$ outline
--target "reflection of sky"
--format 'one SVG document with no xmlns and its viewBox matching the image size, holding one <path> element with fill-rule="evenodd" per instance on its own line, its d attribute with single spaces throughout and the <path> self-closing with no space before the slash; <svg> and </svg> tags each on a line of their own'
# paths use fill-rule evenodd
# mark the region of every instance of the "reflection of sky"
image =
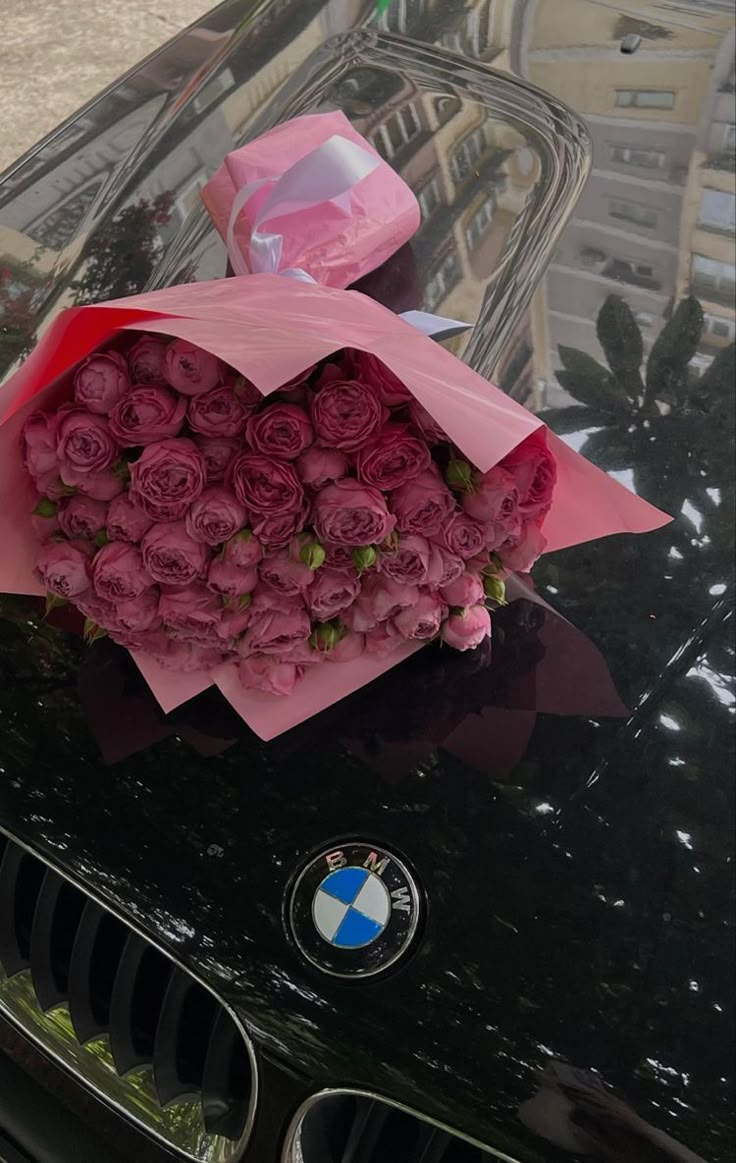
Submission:
<svg viewBox="0 0 736 1163">
<path fill-rule="evenodd" d="M 589 437 L 603 430 L 600 428 L 592 428 L 564 434 L 560 437 L 566 444 L 578 453 Z"/>
</svg>

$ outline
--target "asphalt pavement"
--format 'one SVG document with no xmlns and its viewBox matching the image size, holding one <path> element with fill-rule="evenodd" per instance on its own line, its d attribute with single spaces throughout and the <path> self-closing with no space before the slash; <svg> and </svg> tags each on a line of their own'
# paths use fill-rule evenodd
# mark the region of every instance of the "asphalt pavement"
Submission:
<svg viewBox="0 0 736 1163">
<path fill-rule="evenodd" d="M 216 0 L 176 0 L 176 4 L 162 0 L 0 0 L 1 37 L 0 43 L 0 173 L 44 135 L 129 68 L 214 6 Z"/>
</svg>

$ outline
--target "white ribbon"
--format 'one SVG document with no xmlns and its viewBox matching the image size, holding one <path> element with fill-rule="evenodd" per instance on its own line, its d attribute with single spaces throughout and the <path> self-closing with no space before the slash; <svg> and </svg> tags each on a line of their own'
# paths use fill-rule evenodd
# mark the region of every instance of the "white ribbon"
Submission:
<svg viewBox="0 0 736 1163">
<path fill-rule="evenodd" d="M 226 235 L 226 245 L 231 265 L 236 275 L 260 273 L 275 273 L 310 283 L 316 283 L 315 279 L 301 268 L 280 269 L 283 247 L 283 235 L 269 232 L 263 228 L 273 219 L 330 202 L 348 215 L 351 209 L 350 192 L 359 182 L 381 164 L 381 159 L 354 142 L 338 135 L 333 136 L 295 163 L 278 177 L 260 179 L 247 184 L 236 192 L 231 208 Z M 473 325 L 421 311 L 403 312 L 400 317 L 424 334 L 437 339 L 443 339 L 470 329 Z M 254 194 L 264 186 L 273 182 L 273 186 L 252 224 L 247 259 L 235 238 L 235 226 L 240 215 Z"/>
</svg>

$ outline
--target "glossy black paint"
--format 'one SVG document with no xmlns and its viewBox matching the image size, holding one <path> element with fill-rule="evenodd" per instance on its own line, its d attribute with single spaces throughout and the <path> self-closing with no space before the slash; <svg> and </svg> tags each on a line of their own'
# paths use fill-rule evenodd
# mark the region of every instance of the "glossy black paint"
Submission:
<svg viewBox="0 0 736 1163">
<path fill-rule="evenodd" d="M 736 1142 L 731 1121 L 733 772 L 733 414 L 723 369 L 693 388 L 674 359 L 666 385 L 630 385 L 637 338 L 619 321 L 605 350 L 627 398 L 599 396 L 544 412 L 551 427 L 576 439 L 593 459 L 677 517 L 673 525 L 647 537 L 612 539 L 551 556 L 534 572 L 538 589 L 578 630 L 521 596 L 496 621 L 493 659 L 428 653 L 292 733 L 264 746 L 209 693 L 164 718 L 126 657 L 102 644 L 85 654 L 77 637 L 46 626 L 29 599 L 0 598 L 0 824 L 173 950 L 241 1014 L 263 1055 L 262 1098 L 248 1160 L 275 1160 L 289 1117 L 307 1094 L 327 1086 L 361 1086 L 405 1103 L 526 1163 L 571 1157 L 525 1128 L 516 1116 L 550 1058 L 594 1069 L 645 1119 L 708 1160 L 729 1160 Z M 57 186 L 97 134 L 133 127 L 81 219 L 58 218 L 61 246 L 43 274 L 27 272 L 26 308 L 3 333 L 3 355 L 19 355 L 47 316 L 69 299 L 131 293 L 146 283 L 220 275 L 225 259 L 196 212 L 178 232 L 171 213 L 189 150 L 210 170 L 234 143 L 229 120 L 216 120 L 219 98 L 197 110 L 196 96 L 229 69 L 235 92 L 251 93 L 247 81 L 328 5 L 224 3 L 201 24 L 220 40 L 185 37 L 99 101 L 82 119 L 33 154 L 0 187 L 0 214 L 12 224 L 23 199 L 66 203 Z M 283 912 L 289 884 L 306 857 L 349 833 L 394 848 L 416 869 L 428 897 L 425 931 L 407 961 L 371 983 L 340 982 L 309 967 L 287 937 Z M 465 6 L 449 3 L 410 6 L 406 35 L 431 42 L 451 33 Z M 330 32 L 341 32 L 371 15 L 372 4 L 329 7 Z M 414 300 L 415 265 L 403 258 L 407 293 Z M 669 346 L 687 331 L 688 319 L 677 317 Z"/>
</svg>

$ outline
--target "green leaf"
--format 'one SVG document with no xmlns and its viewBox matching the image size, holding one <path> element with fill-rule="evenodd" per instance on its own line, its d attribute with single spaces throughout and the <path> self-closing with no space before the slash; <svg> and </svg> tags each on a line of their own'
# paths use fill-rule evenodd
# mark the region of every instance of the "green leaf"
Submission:
<svg viewBox="0 0 736 1163">
<path fill-rule="evenodd" d="M 46 518 L 54 517 L 58 511 L 58 506 L 47 497 L 41 497 L 32 511 L 32 514 Z"/>
<path fill-rule="evenodd" d="M 605 472 L 612 472 L 621 471 L 631 468 L 634 459 L 633 450 L 625 434 L 620 429 L 604 430 L 591 434 L 580 448 L 580 454 Z"/>
<path fill-rule="evenodd" d="M 107 636 L 107 630 L 89 618 L 85 618 L 83 633 L 84 640 L 87 644 L 91 644 L 101 638 Z"/>
<path fill-rule="evenodd" d="M 100 529 L 94 537 L 94 544 L 99 548 L 101 548 L 108 544 L 109 540 L 105 529 Z"/>
<path fill-rule="evenodd" d="M 643 392 L 643 385 L 640 372 L 643 356 L 643 341 L 641 331 L 629 306 L 619 295 L 609 295 L 600 310 L 596 322 L 596 331 L 598 339 L 605 353 L 609 366 L 630 399 L 635 402 Z"/>
<path fill-rule="evenodd" d="M 557 370 L 556 375 L 559 384 L 576 399 L 587 405 L 610 413 L 621 414 L 630 410 L 629 402 L 625 393 L 612 374 L 592 357 L 580 350 L 560 345 L 558 351 L 565 370 Z"/>
<path fill-rule="evenodd" d="M 710 366 L 701 377 L 692 395 L 692 401 L 712 415 L 726 423 L 732 422 L 735 401 L 734 386 L 736 379 L 736 344 L 732 343 L 718 353 Z"/>
<path fill-rule="evenodd" d="M 126 483 L 130 481 L 130 471 L 128 463 L 124 460 L 120 460 L 112 467 L 113 474 L 121 480 Z"/>
<path fill-rule="evenodd" d="M 689 391 L 689 376 L 688 365 L 696 351 L 703 325 L 703 311 L 699 301 L 690 295 L 679 304 L 670 320 L 659 334 L 648 357 L 646 377 L 646 402 L 651 403 L 657 400 L 674 404 L 683 401 Z"/>
<path fill-rule="evenodd" d="M 576 405 L 562 408 L 551 408 L 542 410 L 538 415 L 551 430 L 559 435 L 582 432 L 589 429 L 603 427 L 611 423 L 611 414 L 600 410 Z"/>
</svg>

